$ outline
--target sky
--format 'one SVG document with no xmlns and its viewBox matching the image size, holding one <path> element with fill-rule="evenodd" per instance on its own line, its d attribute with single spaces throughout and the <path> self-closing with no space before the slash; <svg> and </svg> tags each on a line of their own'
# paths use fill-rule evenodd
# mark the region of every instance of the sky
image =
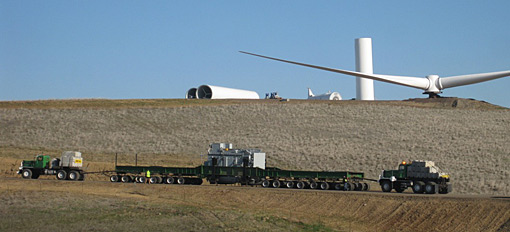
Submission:
<svg viewBox="0 0 510 232">
<path fill-rule="evenodd" d="M 510 1 L 245 1 L 23 1 L 2 0 L 0 4 L 0 100 L 28 100 L 96 98 L 121 99 L 184 98 L 187 89 L 205 84 L 256 91 L 263 98 L 267 92 L 278 92 L 280 96 L 293 99 L 306 99 L 308 86 L 317 94 L 333 91 L 339 92 L 345 100 L 357 97 L 354 77 L 268 60 L 239 53 L 245 51 L 311 64 L 355 71 L 355 38 L 372 37 L 374 73 L 381 74 L 424 77 L 431 74 L 447 76 L 510 70 Z M 510 76 L 487 82 L 444 90 L 442 96 L 472 98 L 510 108 Z M 376 100 L 398 100 L 427 97 L 422 90 L 374 81 Z"/>
</svg>

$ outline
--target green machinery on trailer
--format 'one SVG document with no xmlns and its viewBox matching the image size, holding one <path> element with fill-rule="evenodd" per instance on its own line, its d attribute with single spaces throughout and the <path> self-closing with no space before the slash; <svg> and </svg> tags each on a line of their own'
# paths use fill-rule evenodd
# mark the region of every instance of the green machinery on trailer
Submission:
<svg viewBox="0 0 510 232">
<path fill-rule="evenodd" d="M 201 166 L 188 168 L 182 167 L 140 166 L 123 166 L 115 165 L 115 174 L 110 176 L 110 181 L 115 182 L 136 182 L 143 183 L 147 181 L 153 184 L 159 183 L 172 184 L 190 184 L 199 185 L 203 183 L 203 178 L 212 184 L 228 184 L 259 185 L 263 187 L 270 187 L 277 188 L 281 187 L 302 189 L 306 188 L 313 189 L 355 190 L 360 191 L 365 191 L 369 190 L 369 185 L 365 182 L 364 173 L 360 172 L 340 171 L 307 171 L 285 170 L 265 166 L 265 153 L 258 149 L 233 149 L 232 144 L 226 143 L 212 143 L 208 150 L 208 160 Z M 149 170 L 150 177 L 148 181 L 145 175 Z"/>
</svg>

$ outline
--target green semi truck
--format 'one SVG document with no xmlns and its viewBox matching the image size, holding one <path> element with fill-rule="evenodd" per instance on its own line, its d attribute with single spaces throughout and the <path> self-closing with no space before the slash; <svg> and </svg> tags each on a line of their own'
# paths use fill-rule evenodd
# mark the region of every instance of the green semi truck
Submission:
<svg viewBox="0 0 510 232">
<path fill-rule="evenodd" d="M 35 160 L 23 160 L 19 168 L 18 172 L 23 178 L 28 179 L 38 179 L 42 175 L 55 175 L 58 180 L 70 180 L 77 181 L 75 180 L 83 181 L 85 178 L 85 173 L 82 168 L 83 166 L 83 160 L 80 152 L 70 151 L 66 151 L 62 153 L 61 158 L 56 158 L 52 159 L 49 155 L 42 154 L 36 155 Z"/>
<path fill-rule="evenodd" d="M 449 174 L 444 172 L 431 161 L 416 160 L 408 163 L 404 161 L 398 166 L 397 170 L 384 170 L 380 176 L 378 181 L 383 192 L 390 192 L 393 190 L 400 193 L 411 187 L 414 193 L 419 193 L 436 194 L 434 193 L 446 194 L 452 191 L 452 187 Z"/>
</svg>

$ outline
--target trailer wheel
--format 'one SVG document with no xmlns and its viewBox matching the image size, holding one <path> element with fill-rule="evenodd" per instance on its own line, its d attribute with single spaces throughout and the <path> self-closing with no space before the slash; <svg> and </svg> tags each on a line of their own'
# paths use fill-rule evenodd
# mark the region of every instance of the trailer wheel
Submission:
<svg viewBox="0 0 510 232">
<path fill-rule="evenodd" d="M 305 184 L 306 185 L 303 181 L 299 181 L 296 183 L 296 187 L 299 189 L 301 189 L 305 188 Z"/>
<path fill-rule="evenodd" d="M 334 189 L 337 190 L 343 190 L 344 189 L 342 183 L 335 183 L 334 185 Z"/>
<path fill-rule="evenodd" d="M 133 181 L 132 180 L 131 176 L 125 175 L 121 177 L 121 182 L 126 183 Z"/>
<path fill-rule="evenodd" d="M 204 181 L 200 178 L 194 178 L 193 185 L 201 185 L 203 182 Z"/>
<path fill-rule="evenodd" d="M 412 188 L 413 188 L 413 192 L 415 193 L 419 193 L 419 194 L 424 192 L 424 186 L 425 186 L 424 182 L 420 181 L 416 181 L 415 183 L 414 181 L 414 184 Z"/>
<path fill-rule="evenodd" d="M 164 182 L 167 184 L 174 184 L 175 180 L 173 177 L 169 176 L 165 178 Z"/>
<path fill-rule="evenodd" d="M 33 172 L 32 174 L 32 170 L 28 169 L 24 169 L 22 172 L 22 176 L 24 179 L 28 179 L 32 178 Z"/>
<path fill-rule="evenodd" d="M 145 176 L 139 176 L 138 178 L 138 182 L 141 183 L 146 183 L 147 180 Z"/>
<path fill-rule="evenodd" d="M 281 186 L 281 182 L 278 180 L 273 180 L 272 183 L 272 187 L 275 188 L 279 188 Z"/>
<path fill-rule="evenodd" d="M 267 188 L 270 186 L 270 181 L 268 180 L 263 180 L 261 184 L 262 187 Z"/>
<path fill-rule="evenodd" d="M 321 182 L 319 186 L 321 190 L 325 190 L 329 189 L 329 184 L 326 182 Z"/>
<path fill-rule="evenodd" d="M 317 182 L 313 181 L 309 183 L 311 184 L 309 185 L 310 189 L 316 189 L 318 186 Z"/>
<path fill-rule="evenodd" d="M 425 187 L 425 192 L 428 194 L 435 194 L 436 192 L 436 183 L 434 182 L 427 182 L 426 186 Z"/>
<path fill-rule="evenodd" d="M 70 171 L 67 178 L 70 180 L 75 181 L 79 179 L 80 178 L 80 174 L 76 171 L 72 170 L 74 171 Z"/>
<path fill-rule="evenodd" d="M 117 175 L 114 175 L 110 176 L 110 181 L 113 182 L 118 182 L 119 180 L 119 176 Z"/>
<path fill-rule="evenodd" d="M 181 177 L 180 176 L 177 180 L 177 183 L 180 185 L 182 185 L 186 183 L 186 182 L 185 178 Z"/>
<path fill-rule="evenodd" d="M 391 186 L 391 182 L 387 181 L 385 181 L 381 183 L 381 188 L 383 192 L 391 192 L 392 188 Z"/>
<path fill-rule="evenodd" d="M 285 184 L 286 187 L 289 188 L 293 188 L 294 186 L 294 182 L 292 181 L 287 181 Z"/>
<path fill-rule="evenodd" d="M 59 170 L 56 175 L 56 178 L 59 180 L 65 180 L 67 176 L 67 174 L 65 170 Z"/>
<path fill-rule="evenodd" d="M 367 183 L 362 183 L 363 186 L 362 191 L 368 191 L 370 189 L 370 185 Z"/>
<path fill-rule="evenodd" d="M 343 190 L 346 191 L 352 191 L 353 187 L 352 183 L 350 183 L 346 182 L 345 184 L 344 182 L 344 186 Z"/>
<path fill-rule="evenodd" d="M 158 182 L 158 178 L 156 177 L 152 177 L 149 179 L 149 183 L 152 184 L 157 184 Z"/>
</svg>

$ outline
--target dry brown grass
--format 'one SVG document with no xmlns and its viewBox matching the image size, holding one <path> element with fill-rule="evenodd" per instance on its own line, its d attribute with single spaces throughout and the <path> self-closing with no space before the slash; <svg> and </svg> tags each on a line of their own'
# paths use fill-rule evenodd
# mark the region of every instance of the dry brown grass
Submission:
<svg viewBox="0 0 510 232">
<path fill-rule="evenodd" d="M 192 166 L 200 163 L 209 144 L 213 142 L 230 142 L 239 148 L 257 147 L 268 153 L 268 165 L 286 168 L 309 170 L 341 170 L 362 171 L 372 178 L 377 178 L 381 170 L 395 167 L 401 160 L 418 159 L 434 160 L 441 167 L 451 173 L 456 193 L 473 194 L 510 195 L 510 111 L 481 102 L 459 99 L 442 99 L 434 101 L 370 102 L 348 101 L 331 102 L 317 101 L 295 101 L 285 102 L 257 100 L 228 100 L 222 101 L 204 100 L 85 100 L 26 102 L 0 102 L 0 156 L 27 159 L 39 152 L 58 154 L 63 150 L 81 150 L 87 162 L 113 162 L 113 155 L 117 152 L 125 158 L 120 162 L 133 163 L 135 152 L 140 154 L 142 164 Z M 452 108 L 452 102 L 456 100 L 456 108 Z"/>
</svg>

